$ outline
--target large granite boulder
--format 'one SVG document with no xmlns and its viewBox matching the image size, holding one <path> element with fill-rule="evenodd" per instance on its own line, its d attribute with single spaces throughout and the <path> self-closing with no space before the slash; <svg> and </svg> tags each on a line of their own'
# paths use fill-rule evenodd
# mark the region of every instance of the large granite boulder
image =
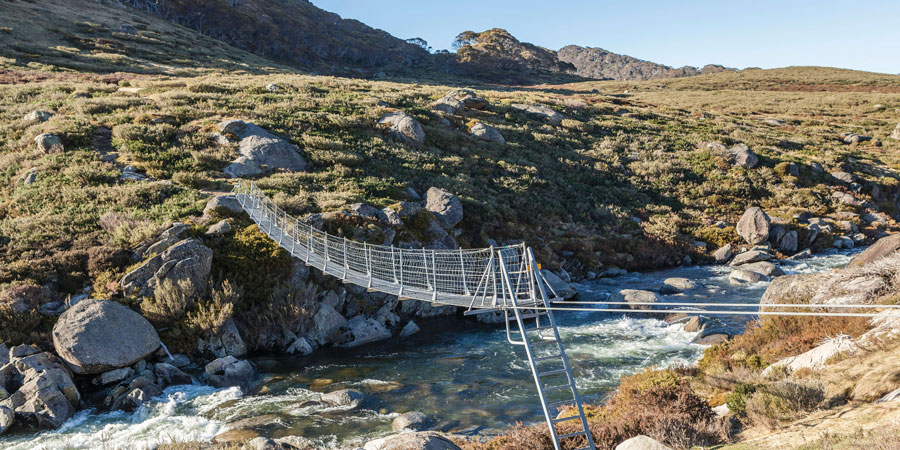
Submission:
<svg viewBox="0 0 900 450">
<path fill-rule="evenodd" d="M 62 314 L 51 332 L 55 350 L 76 374 L 95 374 L 131 365 L 156 351 L 160 345 L 159 337 L 151 324 L 139 314 L 121 304 L 106 300 L 93 299 L 82 301 Z"/>
<path fill-rule="evenodd" d="M 451 228 L 460 222 L 463 218 L 463 210 L 462 205 L 457 196 L 443 189 L 432 187 L 426 193 L 425 208 L 430 211 L 444 227 Z"/>
<path fill-rule="evenodd" d="M 335 342 L 340 336 L 340 332 L 347 324 L 347 320 L 330 305 L 323 303 L 320 306 L 314 317 L 314 329 L 310 332 L 309 337 L 320 345 L 323 345 Z"/>
<path fill-rule="evenodd" d="M 620 302 L 626 302 L 630 304 L 626 308 L 638 310 L 648 310 L 653 308 L 651 304 L 660 302 L 663 299 L 657 293 L 645 290 L 629 289 L 622 289 L 617 293 L 613 294 L 610 298 L 611 301 Z M 619 305 L 613 305 L 614 310 L 622 307 Z"/>
<path fill-rule="evenodd" d="M 418 121 L 407 113 L 400 111 L 394 111 L 385 115 L 378 121 L 377 125 L 388 130 L 392 135 L 403 142 L 413 145 L 420 146 L 425 143 L 426 134 L 424 129 Z"/>
<path fill-rule="evenodd" d="M 209 199 L 203 211 L 203 216 L 208 217 L 216 216 L 219 217 L 227 217 L 239 215 L 243 212 L 243 209 L 235 196 L 231 195 L 225 195 L 221 196 L 215 196 Z"/>
<path fill-rule="evenodd" d="M 255 124 L 238 120 L 226 120 L 219 125 L 222 134 L 239 142 L 239 150 L 240 156 L 224 169 L 226 175 L 233 178 L 257 176 L 279 170 L 294 172 L 306 171 L 307 163 L 298 147 L 284 139 L 269 132 Z"/>
<path fill-rule="evenodd" d="M 206 289 L 212 261 L 212 250 L 196 239 L 191 238 L 180 241 L 169 247 L 159 255 L 154 256 L 135 269 L 125 275 L 120 283 L 126 292 L 138 291 L 141 295 L 150 296 L 159 284 L 167 280 L 175 285 L 184 279 L 191 282 L 187 285 L 191 291 L 187 294 L 193 295 L 201 292 Z"/>
<path fill-rule="evenodd" d="M 768 215 L 759 207 L 752 207 L 747 209 L 738 222 L 736 228 L 738 234 L 750 244 L 753 245 L 764 242 L 769 238 L 770 226 L 771 221 Z"/>
<path fill-rule="evenodd" d="M 364 450 L 460 450 L 460 448 L 451 441 L 438 433 L 432 432 L 417 432 L 413 433 L 402 433 L 370 441 L 365 444 Z"/>
<path fill-rule="evenodd" d="M 865 250 L 853 257 L 848 266 L 851 267 L 858 267 L 881 259 L 894 254 L 900 251 L 900 234 L 894 234 L 880 239 Z"/>
<path fill-rule="evenodd" d="M 546 121 L 550 124 L 556 126 L 561 124 L 563 117 L 563 115 L 549 107 L 542 105 L 513 104 L 509 107 L 514 110 L 527 115 L 531 117 Z"/>
</svg>

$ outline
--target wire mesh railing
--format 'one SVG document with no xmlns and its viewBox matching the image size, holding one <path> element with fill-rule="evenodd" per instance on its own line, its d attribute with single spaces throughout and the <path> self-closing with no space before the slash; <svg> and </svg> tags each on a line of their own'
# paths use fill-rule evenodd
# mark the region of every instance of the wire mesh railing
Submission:
<svg viewBox="0 0 900 450">
<path fill-rule="evenodd" d="M 265 233 L 293 256 L 322 271 L 346 281 L 373 290 L 434 303 L 479 308 L 502 308 L 515 306 L 510 295 L 515 295 L 519 305 L 537 301 L 532 271 L 537 269 L 528 263 L 525 244 L 477 249 L 412 249 L 365 243 L 329 234 L 286 213 L 272 201 L 253 182 L 239 181 L 232 192 L 242 207 Z M 500 267 L 501 258 L 511 279 L 511 289 L 505 289 Z"/>
</svg>

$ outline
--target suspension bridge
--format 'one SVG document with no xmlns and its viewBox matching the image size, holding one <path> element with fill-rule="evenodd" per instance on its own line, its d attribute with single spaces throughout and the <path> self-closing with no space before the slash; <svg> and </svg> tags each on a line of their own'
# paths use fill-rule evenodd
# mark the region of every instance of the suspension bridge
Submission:
<svg viewBox="0 0 900 450">
<path fill-rule="evenodd" d="M 683 313 L 690 314 L 831 316 L 874 317 L 886 314 L 882 312 L 823 312 L 822 308 L 891 309 L 900 305 L 809 305 L 787 304 L 762 305 L 765 310 L 747 311 L 739 309 L 760 306 L 737 303 L 676 303 L 592 302 L 562 302 L 544 277 L 530 247 L 524 244 L 480 249 L 412 249 L 369 244 L 331 235 L 287 214 L 273 202 L 252 182 L 239 181 L 232 192 L 244 210 L 264 233 L 295 257 L 327 274 L 370 290 L 396 295 L 402 300 L 415 299 L 438 305 L 449 305 L 466 308 L 468 314 L 503 312 L 507 338 L 510 344 L 523 347 L 534 380 L 544 416 L 555 448 L 561 450 L 566 439 L 576 439 L 580 450 L 595 449 L 574 377 L 561 340 L 554 311 L 583 311 L 613 313 Z M 722 309 L 684 309 L 689 307 L 717 307 Z M 678 306 L 678 309 L 653 309 L 660 306 Z M 784 307 L 802 311 L 782 311 Z"/>
</svg>

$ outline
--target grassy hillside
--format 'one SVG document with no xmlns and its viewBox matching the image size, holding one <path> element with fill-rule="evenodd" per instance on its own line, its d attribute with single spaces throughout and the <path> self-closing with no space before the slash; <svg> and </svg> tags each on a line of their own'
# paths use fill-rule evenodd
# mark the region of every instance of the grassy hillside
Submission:
<svg viewBox="0 0 900 450">
<path fill-rule="evenodd" d="M 193 77 L 109 76 L 72 76 L 46 71 L 30 71 L 36 81 L 0 86 L 3 199 L 0 220 L 5 264 L 0 283 L 27 280 L 44 283 L 47 275 L 30 261 L 48 258 L 61 274 L 84 272 L 62 255 L 105 243 L 113 237 L 100 228 L 99 217 L 108 211 L 158 223 L 197 216 L 204 202 L 200 188 L 228 188 L 221 170 L 235 155 L 206 136 L 220 119 L 235 117 L 251 120 L 301 146 L 312 165 L 308 173 L 276 174 L 258 180 L 283 206 L 295 214 L 335 210 L 360 200 L 381 206 L 404 199 L 403 189 L 409 185 L 421 191 L 436 184 L 461 196 L 466 212 L 461 241 L 466 246 L 486 246 L 488 237 L 500 241 L 525 239 L 551 267 L 562 265 L 577 273 L 610 265 L 640 270 L 676 264 L 687 254 L 699 261 L 718 246 L 737 239 L 733 229 L 712 226 L 718 220 L 734 221 L 750 204 L 760 204 L 772 215 L 788 222 L 800 211 L 826 216 L 854 208 L 833 201 L 831 191 L 848 189 L 830 176 L 813 173 L 810 162 L 854 173 L 864 181 L 861 196 L 895 216 L 900 144 L 887 137 L 896 122 L 900 98 L 898 77 L 821 69 L 784 69 L 631 84 L 590 83 L 517 90 L 480 90 L 490 107 L 450 119 L 450 126 L 426 106 L 450 87 L 293 75 L 241 75 L 223 72 Z M 409 112 L 423 124 L 428 135 L 424 148 L 414 148 L 392 141 L 374 126 L 379 117 L 394 107 Z M 110 129 L 121 164 L 130 164 L 159 181 L 144 183 L 119 182 L 114 163 L 103 160 L 95 137 Z M 746 144 L 760 155 L 760 166 L 751 170 L 733 166 L 701 145 L 709 141 Z M 521 115 L 508 106 L 513 103 L 544 103 L 566 115 L 560 127 Z M 474 120 L 490 124 L 505 134 L 506 145 L 474 141 L 465 131 Z M 66 152 L 46 156 L 35 150 L 33 138 L 44 131 L 62 135 Z M 853 131 L 880 139 L 847 146 L 835 138 L 842 131 Z M 57 112 L 48 123 L 28 124 L 22 117 L 37 108 Z M 840 86 L 834 91 L 784 90 L 789 84 L 777 80 L 792 80 L 798 86 Z M 41 174 L 32 186 L 17 181 L 31 167 Z M 799 163 L 799 178 L 778 169 L 784 162 Z M 275 94 L 263 88 L 273 81 L 284 88 Z M 785 121 L 778 127 L 763 122 L 770 117 Z M 872 183 L 879 185 L 880 195 L 872 196 Z M 711 91 L 710 85 L 732 87 Z M 770 91 L 773 82 L 783 90 Z M 707 242 L 705 250 L 694 243 Z"/>
<path fill-rule="evenodd" d="M 151 15 L 132 9 L 90 0 L 47 0 L 38 2 L 21 0 L 0 0 L 0 57 L 6 70 L 26 70 L 30 72 L 4 77 L 3 82 L 14 82 L 30 76 L 40 76 L 39 72 L 52 72 L 64 70 L 93 73 L 120 72 L 175 75 L 194 75 L 215 70 L 226 70 L 230 72 L 263 73 L 289 70 L 270 61 Z M 128 26 L 133 27 L 134 35 L 128 32 Z"/>
</svg>

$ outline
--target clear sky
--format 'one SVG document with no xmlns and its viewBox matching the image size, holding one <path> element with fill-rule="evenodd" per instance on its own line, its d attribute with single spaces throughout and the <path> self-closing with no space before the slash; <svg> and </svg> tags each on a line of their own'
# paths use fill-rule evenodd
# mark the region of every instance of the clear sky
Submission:
<svg viewBox="0 0 900 450">
<path fill-rule="evenodd" d="M 709 1 L 672 0 L 616 1 L 557 0 L 312 0 L 316 6 L 386 31 L 399 38 L 422 37 L 435 49 L 449 49 L 453 39 L 461 30 L 481 31 L 496 27 L 504 28 L 521 40 L 556 50 L 568 44 L 596 47 L 671 66 L 721 64 L 731 67 L 783 67 L 793 65 L 819 65 L 897 74 L 900 70 L 900 0 L 738 1 L 729 0 Z"/>
</svg>

